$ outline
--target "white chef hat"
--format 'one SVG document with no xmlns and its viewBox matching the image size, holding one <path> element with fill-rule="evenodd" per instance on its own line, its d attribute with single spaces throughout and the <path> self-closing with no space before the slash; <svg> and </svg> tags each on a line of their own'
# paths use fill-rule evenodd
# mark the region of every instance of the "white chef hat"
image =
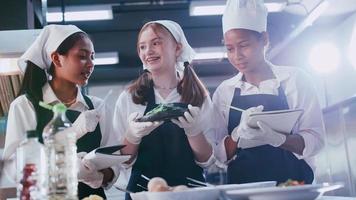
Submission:
<svg viewBox="0 0 356 200">
<path fill-rule="evenodd" d="M 180 55 L 177 59 L 176 67 L 179 72 L 180 72 L 184 71 L 184 67 L 183 62 L 187 62 L 191 63 L 195 55 L 195 51 L 193 49 L 189 44 L 181 27 L 179 24 L 173 21 L 169 20 L 158 20 L 156 21 L 151 21 L 146 23 L 143 27 L 147 26 L 149 24 L 156 23 L 160 24 L 170 31 L 169 32 L 173 35 L 173 36 L 178 43 L 181 43 L 182 47 L 182 51 Z M 145 69 L 148 67 L 144 66 L 142 67 Z"/>
<path fill-rule="evenodd" d="M 264 4 L 263 0 L 227 0 L 226 7 L 222 18 L 223 30 L 224 35 L 228 31 L 232 29 L 246 29 L 255 31 L 260 32 L 265 32 L 267 29 L 267 20 L 268 10 Z"/>
<path fill-rule="evenodd" d="M 84 32 L 77 27 L 73 25 L 46 25 L 43 29 L 39 35 L 36 39 L 32 44 L 20 58 L 18 61 L 18 65 L 21 71 L 24 73 L 27 65 L 27 61 L 30 61 L 35 64 L 39 67 L 45 70 L 49 69 L 52 63 L 51 56 L 52 53 L 57 50 L 57 49 L 64 40 L 71 35 L 77 32 Z"/>
</svg>

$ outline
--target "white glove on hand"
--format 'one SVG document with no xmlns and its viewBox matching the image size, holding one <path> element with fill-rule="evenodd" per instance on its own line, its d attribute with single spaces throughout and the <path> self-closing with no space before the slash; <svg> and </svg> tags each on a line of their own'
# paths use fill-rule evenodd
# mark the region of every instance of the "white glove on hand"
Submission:
<svg viewBox="0 0 356 200">
<path fill-rule="evenodd" d="M 189 113 L 187 110 L 184 114 L 184 117 L 182 116 L 177 119 L 172 119 L 171 121 L 175 124 L 184 129 L 187 136 L 190 137 L 198 135 L 200 132 L 201 134 L 201 129 L 198 123 L 198 119 L 200 115 L 200 108 L 198 107 L 193 106 L 189 104 L 188 107 Z"/>
<path fill-rule="evenodd" d="M 240 137 L 244 137 L 242 136 L 244 135 L 255 131 L 259 129 L 254 129 L 249 126 L 248 126 L 247 122 L 249 121 L 250 114 L 253 113 L 258 112 L 262 112 L 263 108 L 263 107 L 261 104 L 260 106 L 254 107 L 252 107 L 242 112 L 242 114 L 239 125 L 233 130 L 231 134 L 231 139 L 232 137 L 233 141 L 237 142 Z"/>
<path fill-rule="evenodd" d="M 277 132 L 272 129 L 265 123 L 258 121 L 257 124 L 259 128 L 257 129 L 251 128 L 247 128 L 246 131 L 242 132 L 239 136 L 240 139 L 251 140 L 249 141 L 255 142 L 259 141 L 261 143 L 268 144 L 272 146 L 277 147 L 281 146 L 286 140 L 286 135 Z"/>
<path fill-rule="evenodd" d="M 243 149 L 255 147 L 264 145 L 268 144 L 264 141 L 257 140 L 247 139 L 240 137 L 238 143 L 238 148 L 242 148 Z"/>
<path fill-rule="evenodd" d="M 266 143 L 272 145 L 270 146 L 278 147 L 285 143 L 286 139 L 286 135 L 285 135 L 282 133 L 277 132 L 272 129 L 265 123 L 258 121 L 257 124 L 259 127 L 261 131 L 259 134 L 253 135 L 253 138 L 250 138 L 256 140 L 265 141 Z"/>
<path fill-rule="evenodd" d="M 137 122 L 136 119 L 141 116 L 139 116 L 139 113 L 135 112 L 131 114 L 130 115 L 128 119 L 128 129 L 126 133 L 126 138 L 130 143 L 134 144 L 138 144 L 140 143 L 142 138 L 147 135 L 151 133 L 151 132 L 162 124 L 163 124 L 163 121 L 159 122 Z"/>
<path fill-rule="evenodd" d="M 91 164 L 90 161 L 84 161 L 83 158 L 86 154 L 85 152 L 81 152 L 77 154 L 78 160 L 78 164 L 79 168 L 78 173 L 78 181 L 79 181 L 84 183 L 92 188 L 100 188 L 102 185 L 104 174 L 101 172 L 96 170 L 94 166 L 94 165 Z"/>
<path fill-rule="evenodd" d="M 72 125 L 72 129 L 73 128 L 75 132 L 77 137 L 75 138 L 79 139 L 80 138 L 87 133 L 90 132 L 94 131 L 99 121 L 100 117 L 100 115 L 98 111 L 94 109 L 95 110 L 88 110 L 81 113 Z"/>
</svg>

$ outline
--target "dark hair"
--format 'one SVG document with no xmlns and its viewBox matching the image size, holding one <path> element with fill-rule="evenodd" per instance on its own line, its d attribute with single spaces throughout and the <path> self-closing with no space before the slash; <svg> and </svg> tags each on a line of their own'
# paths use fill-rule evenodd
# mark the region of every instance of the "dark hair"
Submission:
<svg viewBox="0 0 356 200">
<path fill-rule="evenodd" d="M 182 79 L 178 84 L 177 89 L 178 92 L 181 96 L 181 103 L 188 103 L 194 106 L 198 106 L 200 107 L 203 103 L 206 96 L 208 96 L 208 92 L 203 83 L 199 79 L 191 65 L 187 61 L 184 64 L 184 75 Z M 131 92 L 133 102 L 136 104 L 146 105 L 147 101 L 148 93 L 153 86 L 153 82 L 152 77 L 148 70 L 144 70 L 144 71 L 139 77 L 136 81 L 129 85 L 128 90 L 130 94 Z M 167 32 L 174 38 L 170 31 L 160 24 L 156 23 L 150 23 L 150 24 L 143 26 L 139 32 L 137 42 L 139 40 L 143 31 L 150 27 L 152 28 L 155 33 L 158 31 L 163 31 Z M 137 50 L 139 54 L 138 42 L 137 45 Z"/>
<path fill-rule="evenodd" d="M 179 94 L 181 94 L 181 102 L 186 103 L 192 104 L 194 106 L 202 106 L 203 103 L 205 98 L 209 94 L 203 83 L 201 81 L 196 74 L 192 66 L 189 62 L 185 62 L 184 65 L 184 74 L 183 78 L 179 83 L 177 89 Z"/>
<path fill-rule="evenodd" d="M 27 61 L 27 65 L 23 80 L 18 96 L 25 94 L 30 98 L 35 101 L 39 101 L 42 100 L 42 88 L 45 84 L 47 81 L 47 76 L 45 70 L 30 61 Z M 61 55 L 63 55 L 67 54 L 70 49 L 74 46 L 77 41 L 86 37 L 89 38 L 87 34 L 83 32 L 78 32 L 71 35 L 64 40 L 59 46 L 56 51 L 57 52 Z M 48 72 L 50 75 L 54 76 L 54 68 L 53 63 L 52 63 Z"/>
<path fill-rule="evenodd" d="M 133 102 L 136 104 L 146 105 L 146 103 L 148 100 L 148 94 L 150 90 L 153 86 L 153 81 L 150 73 L 148 70 L 144 70 L 142 74 L 131 84 L 129 85 L 128 90 L 131 93 Z"/>
</svg>

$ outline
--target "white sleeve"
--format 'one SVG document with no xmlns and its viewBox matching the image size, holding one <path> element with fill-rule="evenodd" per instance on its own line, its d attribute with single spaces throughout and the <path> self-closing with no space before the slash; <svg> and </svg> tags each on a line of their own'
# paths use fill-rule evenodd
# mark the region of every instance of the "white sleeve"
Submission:
<svg viewBox="0 0 356 200">
<path fill-rule="evenodd" d="M 324 146 L 324 138 L 325 134 L 324 125 L 323 121 L 321 108 L 316 94 L 317 94 L 313 84 L 310 78 L 306 74 L 301 71 L 295 78 L 296 88 L 296 108 L 301 108 L 305 110 L 299 121 L 297 125 L 294 133 L 301 135 L 303 138 L 305 143 L 305 147 L 302 156 L 295 154 L 299 159 L 302 159 L 316 155 Z"/>
<path fill-rule="evenodd" d="M 221 84 L 215 92 L 213 96 L 214 114 L 214 119 L 216 126 L 214 127 L 215 141 L 215 150 L 214 148 L 215 155 L 218 160 L 222 162 L 226 162 L 227 160 L 226 150 L 225 145 L 225 140 L 228 135 L 227 122 L 228 124 L 227 118 L 222 109 L 222 104 L 231 104 L 226 102 L 227 100 L 223 95 L 223 89 L 224 89 Z"/>
<path fill-rule="evenodd" d="M 113 122 L 112 119 L 113 115 L 112 110 L 106 103 L 103 108 L 99 111 L 100 113 L 100 118 L 99 123 L 102 137 L 101 142 L 101 146 L 105 146 L 116 145 L 121 143 L 121 135 L 116 132 L 113 131 L 113 125 L 112 127 Z M 112 181 L 107 183 L 108 184 L 103 187 L 106 189 L 110 189 L 112 186 L 117 180 L 120 174 L 121 167 L 119 166 L 112 166 L 111 169 L 113 170 L 114 174 Z M 96 108 L 101 105 L 104 101 L 96 97 L 92 97 L 91 99 L 92 99 L 95 109 Z"/>
<path fill-rule="evenodd" d="M 113 109 L 107 104 L 105 104 L 103 108 L 100 111 L 100 118 L 99 123 L 102 135 L 101 146 L 107 146 L 120 144 L 121 138 L 122 136 L 113 131 L 113 120 L 112 122 L 113 116 Z M 98 107 L 102 102 L 103 104 L 103 100 L 96 98 L 92 98 L 94 99 Z"/>
<path fill-rule="evenodd" d="M 132 106 L 133 103 L 131 99 L 131 95 L 125 90 L 120 95 L 115 105 L 113 120 L 113 130 L 115 134 L 119 134 L 121 137 L 120 136 L 120 141 L 121 145 L 124 142 L 125 136 L 127 129 L 128 122 L 127 120 L 130 113 L 135 112 Z M 136 159 L 129 164 L 124 164 L 122 165 L 123 169 L 127 170 L 132 167 L 133 164 L 135 163 Z"/>
<path fill-rule="evenodd" d="M 199 122 L 198 124 L 199 124 L 204 135 L 208 142 L 212 147 L 212 153 L 208 160 L 204 162 L 200 162 L 196 160 L 195 161 L 197 165 L 204 168 L 209 166 L 215 162 L 215 152 L 214 154 L 215 142 L 216 138 L 214 130 L 216 125 L 214 121 L 214 111 L 213 104 L 209 96 L 204 100 L 203 106 L 202 104 Z"/>
<path fill-rule="evenodd" d="M 37 123 L 36 118 L 36 114 L 32 105 L 30 101 L 23 95 L 15 99 L 10 105 L 8 116 L 6 133 L 5 144 L 3 155 L 3 159 L 10 161 L 5 164 L 4 170 L 10 179 L 15 180 L 16 176 L 16 150 L 19 145 L 26 137 L 26 131 L 31 130 L 35 130 Z"/>
<path fill-rule="evenodd" d="M 114 110 L 113 119 L 112 123 L 113 131 L 116 135 L 120 135 L 120 143 L 123 143 L 125 136 L 124 138 L 127 129 L 127 125 L 128 111 L 128 106 L 127 95 L 128 95 L 127 91 L 123 91 L 118 98 L 118 99 L 116 102 Z"/>
</svg>

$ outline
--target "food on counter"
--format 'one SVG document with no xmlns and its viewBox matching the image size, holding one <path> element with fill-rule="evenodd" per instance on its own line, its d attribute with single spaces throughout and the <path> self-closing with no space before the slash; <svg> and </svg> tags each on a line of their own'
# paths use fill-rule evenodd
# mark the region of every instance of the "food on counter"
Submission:
<svg viewBox="0 0 356 200">
<path fill-rule="evenodd" d="M 153 122 L 154 121 L 159 121 L 168 120 L 179 117 L 184 115 L 184 111 L 185 113 L 188 109 L 187 107 L 188 105 L 184 103 L 169 103 L 167 104 L 160 104 L 156 107 L 150 111 L 146 113 L 143 117 L 137 119 L 137 121 L 141 122 L 145 122 L 149 121 Z"/>
<path fill-rule="evenodd" d="M 149 192 L 162 192 L 171 191 L 173 192 L 184 191 L 190 188 L 184 185 L 180 185 L 172 187 L 170 187 L 164 179 L 160 177 L 155 177 L 149 180 L 147 187 Z"/>
<path fill-rule="evenodd" d="M 180 185 L 172 187 L 172 191 L 175 192 L 184 191 L 190 189 L 185 185 Z"/>
<path fill-rule="evenodd" d="M 286 182 L 278 184 L 279 187 L 295 186 L 303 185 L 305 184 L 304 181 L 299 181 L 290 179 L 289 178 Z"/>
<path fill-rule="evenodd" d="M 81 200 L 103 200 L 103 198 L 97 195 L 91 195 L 89 197 L 85 197 L 84 199 Z"/>
<path fill-rule="evenodd" d="M 155 177 L 151 179 L 150 180 L 148 183 L 147 188 L 149 192 L 157 192 L 168 191 L 170 190 L 168 185 L 166 181 L 163 178 L 159 177 Z"/>
</svg>

